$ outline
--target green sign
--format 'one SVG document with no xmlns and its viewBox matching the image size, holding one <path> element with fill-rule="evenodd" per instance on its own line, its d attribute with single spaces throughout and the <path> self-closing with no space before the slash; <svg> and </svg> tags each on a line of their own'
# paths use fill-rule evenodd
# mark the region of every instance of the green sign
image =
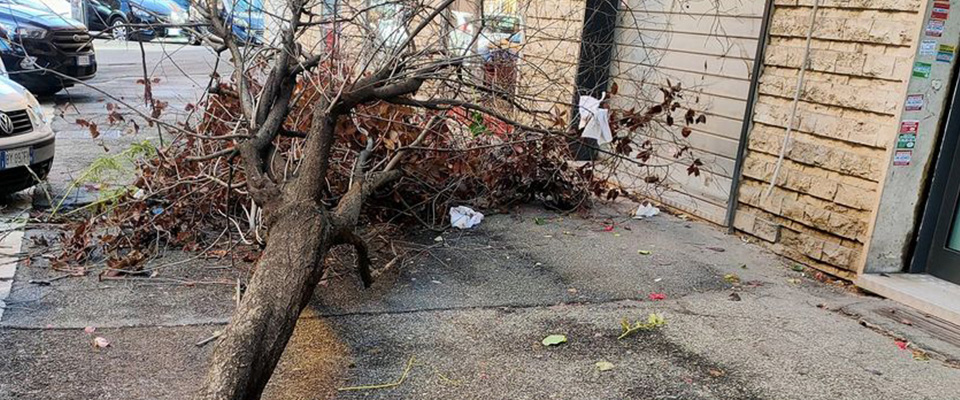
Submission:
<svg viewBox="0 0 960 400">
<path fill-rule="evenodd" d="M 913 77 L 922 78 L 929 78 L 931 74 L 932 68 L 932 63 L 916 62 L 913 68 L 913 74 L 912 72 Z"/>
<path fill-rule="evenodd" d="M 899 133 L 896 148 L 899 149 L 914 149 L 916 142 L 916 133 L 905 133 L 900 135 Z"/>
</svg>

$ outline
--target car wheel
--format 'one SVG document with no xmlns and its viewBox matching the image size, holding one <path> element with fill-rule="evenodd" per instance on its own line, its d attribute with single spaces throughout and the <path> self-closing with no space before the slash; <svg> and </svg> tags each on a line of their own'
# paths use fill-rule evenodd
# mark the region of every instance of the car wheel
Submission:
<svg viewBox="0 0 960 400">
<path fill-rule="evenodd" d="M 127 25 L 126 27 L 127 22 L 122 18 L 118 17 L 113 20 L 111 24 L 113 37 L 115 40 L 124 41 L 129 40 L 129 33 Z"/>
</svg>

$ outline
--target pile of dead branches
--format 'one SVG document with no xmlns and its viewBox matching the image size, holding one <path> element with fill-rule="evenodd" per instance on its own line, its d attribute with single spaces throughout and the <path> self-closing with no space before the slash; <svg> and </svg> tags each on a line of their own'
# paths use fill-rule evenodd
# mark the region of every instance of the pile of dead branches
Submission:
<svg viewBox="0 0 960 400">
<path fill-rule="evenodd" d="M 364 222 L 444 228 L 446 212 L 451 206 L 467 205 L 482 209 L 498 209 L 521 203 L 538 202 L 552 208 L 571 211 L 589 208 L 591 195 L 608 200 L 634 195 L 612 181 L 610 164 L 628 162 L 642 166 L 643 181 L 654 188 L 665 179 L 663 159 L 688 164 L 689 174 L 699 174 L 700 161 L 682 144 L 676 153 L 665 156 L 653 139 L 637 134 L 647 130 L 676 127 L 678 142 L 688 137 L 691 125 L 705 122 L 704 116 L 681 106 L 679 86 L 663 90 L 663 101 L 644 110 L 612 110 L 610 124 L 617 135 L 609 150 L 597 149 L 607 164 L 606 172 L 598 172 L 593 162 L 575 163 L 571 149 L 577 131 L 565 135 L 526 130 L 491 115 L 454 107 L 440 111 L 382 102 L 358 107 L 348 118 L 341 119 L 336 130 L 338 146 L 332 149 L 330 171 L 324 190 L 325 204 L 336 204 L 339 194 L 346 193 L 359 163 L 388 162 L 400 151 L 408 152 L 401 180 L 370 197 L 365 204 Z M 243 169 L 238 163 L 237 142 L 251 138 L 245 133 L 235 84 L 217 81 L 200 103 L 186 107 L 198 116 L 194 125 L 184 122 L 174 139 L 151 156 L 136 161 L 136 181 L 95 213 L 75 222 L 72 230 L 63 236 L 62 252 L 53 265 L 66 271 L 77 264 L 105 262 L 108 275 L 136 273 L 147 260 L 169 247 L 224 256 L 228 247 L 241 245 L 240 258 L 252 263 L 266 240 L 261 211 L 249 194 Z M 280 134 L 269 147 L 267 174 L 280 183 L 298 174 L 312 104 L 317 101 L 319 76 L 307 76 L 297 89 L 296 102 Z M 566 127 L 565 114 L 558 111 L 551 128 L 559 132 Z"/>
<path fill-rule="evenodd" d="M 591 164 L 573 166 L 569 137 L 516 129 L 498 119 L 457 108 L 440 111 L 382 102 L 358 107 L 348 118 L 341 119 L 336 130 L 338 146 L 332 149 L 329 178 L 324 189 L 324 204 L 335 204 L 350 186 L 356 164 L 376 160 L 386 163 L 400 150 L 407 152 L 407 161 L 402 165 L 403 179 L 371 196 L 365 204 L 364 222 L 423 226 L 442 230 L 449 207 L 456 205 L 467 205 L 482 209 L 495 209 L 535 201 L 562 210 L 577 210 L 588 206 L 591 192 L 602 190 L 604 197 L 610 189 L 594 176 Z M 237 142 L 246 139 L 236 88 L 232 83 L 218 83 L 202 101 L 187 108 L 200 116 L 194 126 L 184 122 L 176 136 L 153 155 L 136 161 L 136 179 L 131 187 L 81 220 L 64 237 L 63 252 L 54 265 L 67 270 L 68 265 L 105 261 L 108 274 L 135 273 L 146 259 L 168 247 L 222 254 L 230 236 L 254 248 L 265 243 L 261 212 L 248 193 L 245 173 L 238 163 Z M 281 183 L 298 174 L 312 105 L 319 94 L 315 85 L 300 84 L 296 102 L 281 133 L 269 147 L 267 174 Z M 248 250 L 241 253 L 246 261 L 254 261 Z M 305 80 L 315 82 L 321 78 L 310 76 Z"/>
</svg>

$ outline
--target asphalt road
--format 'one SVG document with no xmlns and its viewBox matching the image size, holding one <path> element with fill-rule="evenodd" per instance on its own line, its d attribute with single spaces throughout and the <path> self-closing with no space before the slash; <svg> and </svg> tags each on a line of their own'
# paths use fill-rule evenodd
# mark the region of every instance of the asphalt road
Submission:
<svg viewBox="0 0 960 400">
<path fill-rule="evenodd" d="M 129 121 L 112 124 L 108 121 L 108 103 L 128 105 L 148 115 L 151 111 L 145 105 L 143 80 L 145 63 L 148 80 L 155 81 L 152 92 L 155 99 L 169 103 L 165 117 L 166 122 L 174 122 L 182 118 L 187 104 L 196 102 L 208 82 L 217 57 L 209 48 L 173 43 L 144 43 L 142 53 L 138 42 L 96 41 L 95 46 L 98 63 L 98 72 L 95 78 L 41 100 L 47 112 L 54 116 L 53 127 L 57 135 L 57 153 L 49 180 L 54 187 L 63 185 L 73 179 L 99 157 L 122 151 L 130 143 L 145 140 L 159 142 L 157 130 L 149 127 L 128 108 L 122 105 L 118 110 Z M 76 122 L 80 119 L 96 123 L 101 133 L 97 139 L 92 139 L 90 130 Z M 141 129 L 135 132 L 129 120 L 136 120 Z"/>
<path fill-rule="evenodd" d="M 856 295 L 803 277 L 771 254 L 710 227 L 663 214 L 646 222 L 615 216 L 615 231 L 605 232 L 602 218 L 563 217 L 530 207 L 510 215 L 489 216 L 476 230 L 444 232 L 442 243 L 426 234 L 409 238 L 424 245 L 424 251 L 380 273 L 372 289 L 362 289 L 351 266 L 335 266 L 338 277 L 321 286 L 302 317 L 265 399 L 796 399 L 953 399 L 960 390 L 960 371 L 942 357 L 957 357 L 960 351 L 901 322 L 877 318 L 874 310 L 900 307 L 887 301 Z M 93 277 L 60 280 L 48 287 L 28 284 L 57 274 L 38 263 L 19 268 L 7 311 L 0 325 L 0 399 L 187 399 L 200 385 L 211 346 L 197 347 L 196 342 L 223 328 L 233 307 L 231 285 L 184 285 L 176 282 L 208 280 L 229 272 L 210 261 L 198 260 L 161 268 L 156 278 L 99 282 Z M 621 318 L 642 319 L 657 312 L 668 320 L 665 327 L 619 340 Z M 338 387 L 395 382 L 412 358 L 415 363 L 403 383 L 394 388 L 337 392 Z M 923 361 L 894 343 L 902 337 L 913 347 L 943 354 Z M 539 341 L 549 334 L 566 334 L 567 344 L 545 348 Z M 109 340 L 110 347 L 98 350 L 90 344 L 95 335 Z M 612 363 L 615 369 L 601 373 L 594 365 L 601 361 Z M 734 285 L 723 277 L 736 273 L 742 284 Z M 649 293 L 664 293 L 666 300 L 650 301 Z M 155 262 L 168 265 L 179 259 L 166 257 Z"/>
</svg>

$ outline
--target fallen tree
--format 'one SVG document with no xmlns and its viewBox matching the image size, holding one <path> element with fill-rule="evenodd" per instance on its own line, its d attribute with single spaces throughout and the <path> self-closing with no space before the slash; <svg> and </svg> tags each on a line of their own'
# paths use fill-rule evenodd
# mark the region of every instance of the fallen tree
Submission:
<svg viewBox="0 0 960 400">
<path fill-rule="evenodd" d="M 561 209 L 588 207 L 590 195 L 612 200 L 624 195 L 640 199 L 617 182 L 625 175 L 635 175 L 651 189 L 665 184 L 671 166 L 683 165 L 689 174 L 698 175 L 702 164 L 685 143 L 692 125 L 705 122 L 705 117 L 684 104 L 680 85 L 668 84 L 640 110 L 610 110 L 611 144 L 592 148 L 599 154 L 597 162 L 575 163 L 570 147 L 582 133 L 567 115 L 568 104 L 526 90 L 516 77 L 523 59 L 510 45 L 487 49 L 506 58 L 506 67 L 491 64 L 495 57 L 474 51 L 482 35 L 484 18 L 466 46 L 453 46 L 446 37 L 455 24 L 449 11 L 455 0 L 405 1 L 392 14 L 404 28 L 386 37 L 368 19 L 383 18 L 383 5 L 351 7 L 348 2 L 333 15 L 317 14 L 305 0 L 287 0 L 276 40 L 265 46 L 245 45 L 234 40 L 219 0 L 209 0 L 202 9 L 213 34 L 220 37 L 232 68 L 224 77 L 213 76 L 204 99 L 189 108 L 197 116 L 176 128 L 171 142 L 138 164 L 138 178 L 105 214 L 89 220 L 73 236 L 61 263 L 84 261 L 97 246 L 107 253 L 110 272 L 132 273 L 150 248 L 160 241 L 198 250 L 208 228 L 223 223 L 263 245 L 239 306 L 214 350 L 199 399 L 259 399 L 304 309 L 323 275 L 329 250 L 339 245 L 355 248 L 361 278 L 366 286 L 371 282 L 369 248 L 357 228 L 366 221 L 402 221 L 438 226 L 451 203 L 493 207 L 536 200 Z M 337 35 L 319 48 L 306 48 L 303 41 L 318 30 L 324 35 Z M 90 241 L 91 225 L 109 225 L 116 233 Z M 549 111 L 530 106 L 546 102 L 561 105 Z M 235 221 L 246 218 L 246 230 Z"/>
</svg>

